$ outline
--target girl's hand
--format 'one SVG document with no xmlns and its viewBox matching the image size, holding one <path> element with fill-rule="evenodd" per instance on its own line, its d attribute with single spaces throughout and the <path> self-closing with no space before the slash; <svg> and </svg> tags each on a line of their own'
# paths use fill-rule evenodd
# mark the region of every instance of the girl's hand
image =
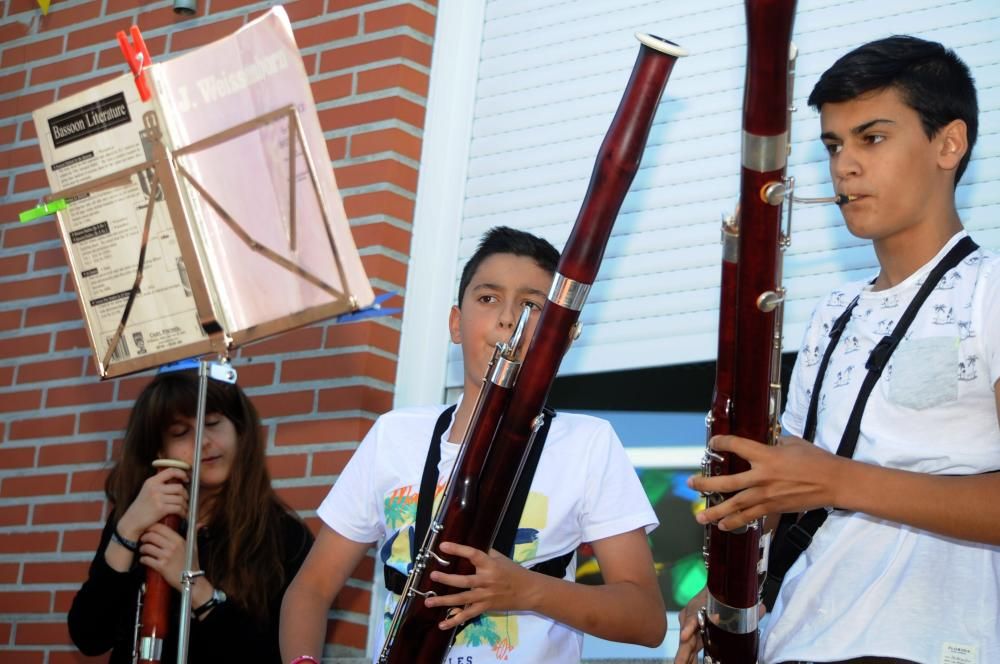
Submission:
<svg viewBox="0 0 1000 664">
<path fill-rule="evenodd" d="M 167 468 L 150 477 L 144 482 L 138 495 L 117 523 L 118 532 L 127 539 L 138 540 L 143 533 L 154 524 L 158 523 L 165 515 L 174 514 L 186 518 L 188 503 L 188 492 L 185 485 L 188 481 L 188 473 L 176 468 Z"/>
<path fill-rule="evenodd" d="M 185 568 L 185 538 L 171 528 L 161 523 L 155 523 L 144 532 L 139 541 L 139 562 L 161 574 L 170 586 L 179 591 L 182 591 L 181 578 Z M 197 571 L 198 564 L 197 543 L 195 543 L 195 550 L 192 567 L 193 571 Z"/>
</svg>

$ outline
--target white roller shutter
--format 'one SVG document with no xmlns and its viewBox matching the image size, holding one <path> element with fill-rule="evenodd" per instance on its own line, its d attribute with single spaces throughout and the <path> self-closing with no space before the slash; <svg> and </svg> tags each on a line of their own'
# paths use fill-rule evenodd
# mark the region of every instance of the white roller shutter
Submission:
<svg viewBox="0 0 1000 664">
<path fill-rule="evenodd" d="M 666 89 L 639 173 L 624 204 L 597 280 L 582 315 L 584 332 L 562 363 L 561 374 L 587 373 L 709 360 L 715 358 L 720 265 L 719 216 L 731 212 L 737 196 L 745 47 L 743 2 L 713 0 L 688 2 L 498 0 L 486 3 L 454 278 L 484 231 L 501 223 L 533 231 L 562 248 L 582 201 L 598 149 L 623 92 L 639 46 L 631 34 L 645 30 L 681 44 L 692 54 L 678 62 Z M 821 72 L 843 53 L 866 41 L 901 32 L 938 40 L 955 49 L 971 67 L 978 83 L 981 112 L 980 138 L 958 194 L 961 216 L 980 244 L 1000 248 L 1000 64 L 1000 3 L 989 0 L 888 2 L 800 0 L 795 22 L 795 42 L 799 50 L 789 173 L 796 177 L 801 195 L 830 195 L 825 152 L 818 140 L 818 116 L 804 101 Z M 868 243 L 848 235 L 835 206 L 795 208 L 792 247 L 785 259 L 785 282 L 790 298 L 785 312 L 786 348 L 796 348 L 814 300 L 837 283 L 872 273 L 876 261 Z M 455 346 L 449 351 L 446 386 L 461 386 L 461 357 Z"/>
</svg>

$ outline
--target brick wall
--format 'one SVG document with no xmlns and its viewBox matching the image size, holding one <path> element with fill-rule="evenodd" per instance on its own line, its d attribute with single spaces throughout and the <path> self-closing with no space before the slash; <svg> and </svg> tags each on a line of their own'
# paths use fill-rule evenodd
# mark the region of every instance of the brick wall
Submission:
<svg viewBox="0 0 1000 664">
<path fill-rule="evenodd" d="M 277 2 L 201 0 L 196 17 L 176 17 L 169 1 L 113 0 L 53 0 L 49 16 L 43 17 L 33 0 L 0 0 L 0 457 L 0 659 L 9 663 L 104 661 L 82 658 L 70 644 L 64 619 L 67 607 L 85 575 L 108 509 L 101 490 L 131 402 L 147 379 L 143 375 L 102 382 L 97 378 L 53 217 L 20 225 L 16 213 L 32 207 L 48 191 L 30 113 L 38 107 L 125 71 L 113 34 L 134 23 L 141 28 L 155 61 L 226 35 Z M 286 4 L 309 73 L 332 161 L 359 249 L 376 292 L 401 291 L 405 285 L 437 0 L 297 0 Z M 319 324 L 247 346 L 235 360 L 241 382 L 261 409 L 267 430 L 270 466 L 278 491 L 316 527 L 315 508 L 376 416 L 391 407 L 400 329 L 398 316 L 339 326 Z M 361 654 L 365 647 L 373 561 L 368 557 L 336 603 L 328 632 L 328 654 Z"/>
</svg>

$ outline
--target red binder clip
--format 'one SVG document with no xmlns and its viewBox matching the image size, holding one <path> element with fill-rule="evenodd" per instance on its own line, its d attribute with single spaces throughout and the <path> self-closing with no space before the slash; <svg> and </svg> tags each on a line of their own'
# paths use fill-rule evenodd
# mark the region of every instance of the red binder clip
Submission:
<svg viewBox="0 0 1000 664">
<path fill-rule="evenodd" d="M 117 31 L 117 38 L 123 54 L 135 78 L 136 86 L 142 101 L 149 101 L 151 94 L 145 75 L 144 69 L 151 64 L 151 58 L 138 27 L 134 25 L 130 29 L 132 43 L 130 44 L 124 31 Z"/>
</svg>

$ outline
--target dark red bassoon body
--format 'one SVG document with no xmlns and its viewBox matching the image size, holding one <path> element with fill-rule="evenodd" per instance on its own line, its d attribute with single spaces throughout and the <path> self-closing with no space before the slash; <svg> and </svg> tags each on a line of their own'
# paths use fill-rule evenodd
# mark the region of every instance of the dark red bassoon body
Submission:
<svg viewBox="0 0 1000 664">
<path fill-rule="evenodd" d="M 455 630 L 443 631 L 436 626 L 446 615 L 445 608 L 427 609 L 420 598 L 428 593 L 443 594 L 460 591 L 431 581 L 428 573 L 435 569 L 464 575 L 476 572 L 465 559 L 452 559 L 446 568 L 439 563 L 440 552 L 434 550 L 441 541 L 458 542 L 489 551 L 538 426 L 545 402 L 562 358 L 569 345 L 589 288 L 595 279 L 618 211 L 637 171 L 659 101 L 676 58 L 685 54 L 683 50 L 664 40 L 642 34 L 642 46 L 621 103 L 601 147 L 582 208 L 561 257 L 552 290 L 542 310 L 516 382 L 509 391 L 487 379 L 447 490 L 401 599 L 379 661 L 397 664 L 440 664 L 455 637 Z"/>
<path fill-rule="evenodd" d="M 795 0 L 745 0 L 748 39 L 743 121 L 743 141 L 740 201 L 736 217 L 724 223 L 719 342 L 715 391 L 708 421 L 710 435 L 731 434 L 758 441 L 775 442 L 780 401 L 781 303 L 783 299 L 780 258 L 783 241 L 781 225 L 790 126 L 791 85 L 790 56 Z M 709 602 L 702 614 L 706 664 L 756 664 L 758 651 L 757 608 L 766 562 L 760 521 L 746 528 L 725 533 L 713 525 L 707 526 L 705 554 L 708 576 Z M 749 470 L 749 463 L 733 453 L 707 451 L 702 470 L 712 476 L 733 474 Z M 714 505 L 728 496 L 709 494 L 708 502 Z"/>
</svg>

